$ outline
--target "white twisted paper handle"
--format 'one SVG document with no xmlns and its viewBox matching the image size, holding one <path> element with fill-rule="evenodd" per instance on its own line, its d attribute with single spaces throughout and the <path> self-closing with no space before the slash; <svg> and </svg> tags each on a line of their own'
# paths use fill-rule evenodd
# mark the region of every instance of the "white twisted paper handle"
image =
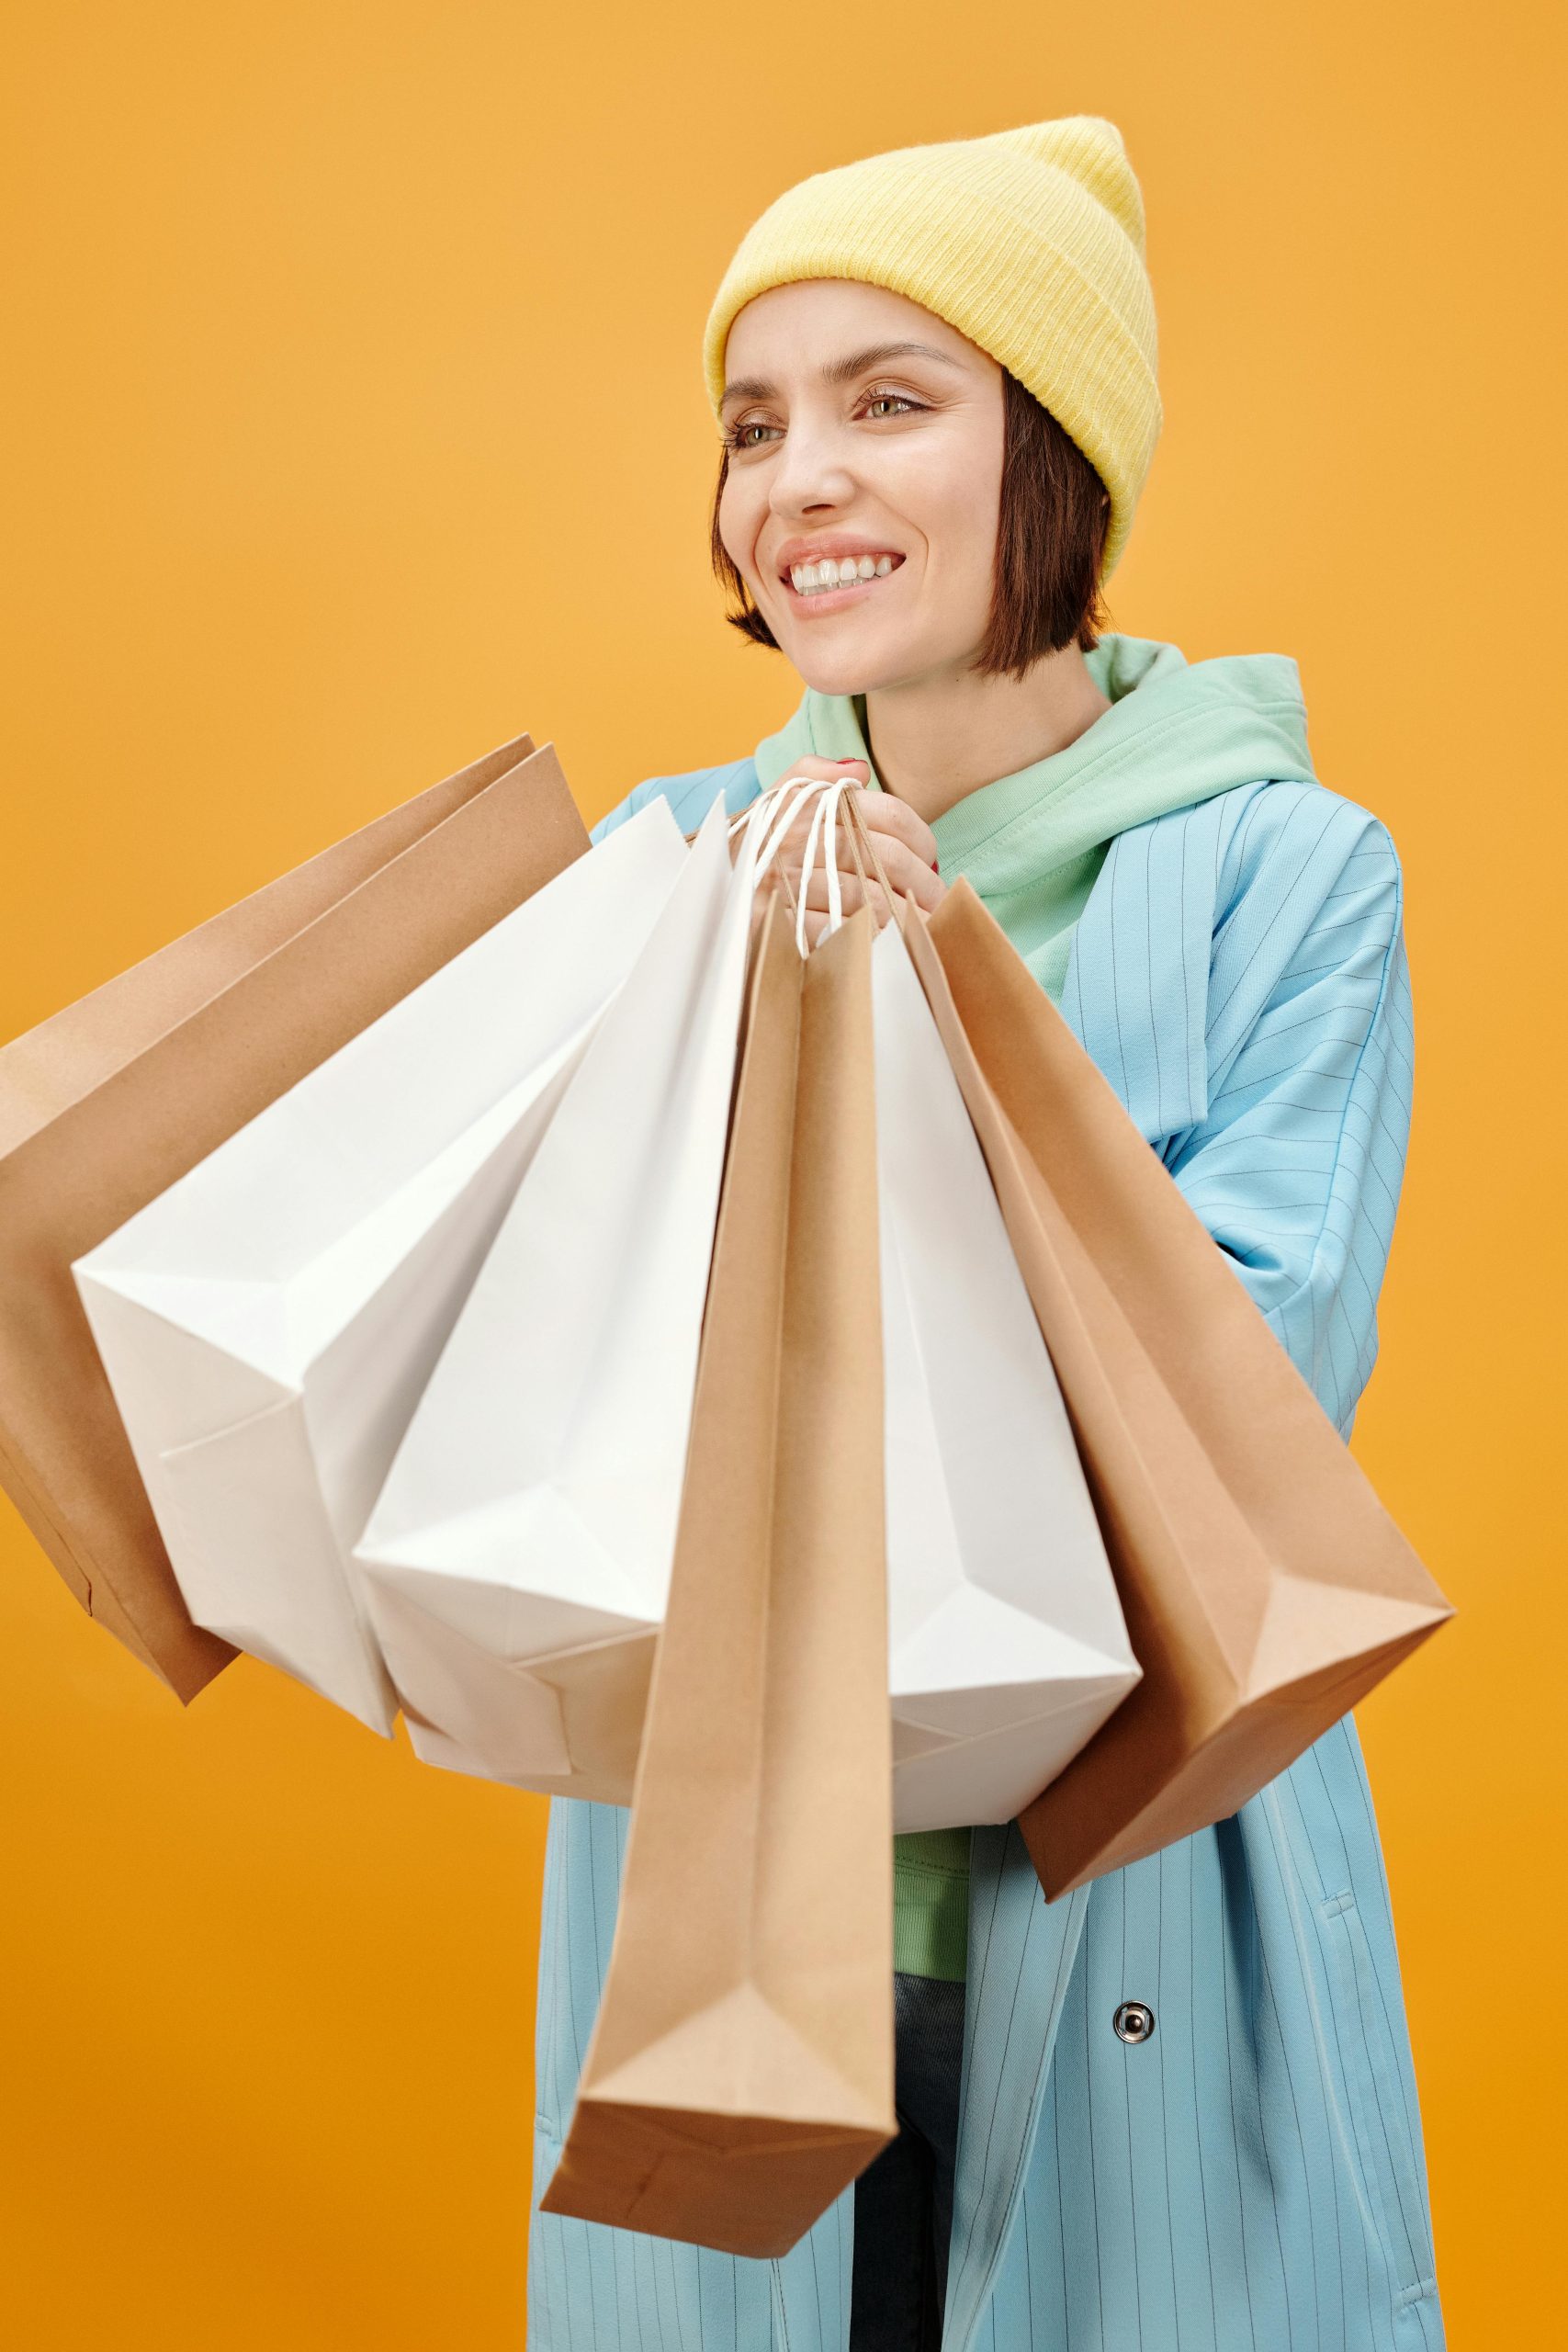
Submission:
<svg viewBox="0 0 1568 2352">
<path fill-rule="evenodd" d="M 849 783 L 792 775 L 772 786 L 729 825 L 730 835 L 742 831 L 751 858 L 751 888 L 757 888 L 772 866 L 803 805 L 815 799 L 802 858 L 801 887 L 795 911 L 796 944 L 802 956 L 807 956 L 806 922 L 808 888 L 818 857 L 822 860 L 828 901 L 827 931 L 829 935 L 840 926 L 844 914 L 839 853 L 839 830 L 841 823 L 863 891 L 866 882 L 863 845 L 892 909 L 897 902 L 867 830 L 852 799 L 846 805 L 844 797 L 859 788 Z"/>
</svg>

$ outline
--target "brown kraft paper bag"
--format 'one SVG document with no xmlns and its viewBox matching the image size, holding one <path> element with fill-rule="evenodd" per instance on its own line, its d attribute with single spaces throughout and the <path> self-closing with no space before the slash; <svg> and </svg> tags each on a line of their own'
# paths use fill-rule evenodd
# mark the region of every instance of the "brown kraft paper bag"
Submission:
<svg viewBox="0 0 1568 2352">
<path fill-rule="evenodd" d="M 911 914 L 907 935 L 993 1176 L 1002 1211 L 1067 1404 L 1143 1678 L 1094 1738 L 1019 1818 L 1046 1895 L 1055 1896 L 1228 1816 L 1287 1766 L 1452 1613 L 1273 1332 L 1105 1080 L 968 885 L 960 882 L 928 922 Z"/>
<path fill-rule="evenodd" d="M 0 1050 L 0 1481 L 83 1606 L 187 1701 L 234 1655 L 229 1644 L 191 1623 L 152 1517 L 71 1276 L 70 1266 L 289 1087 L 579 855 L 588 841 L 552 750 L 519 737 L 220 915 Z"/>
<path fill-rule="evenodd" d="M 869 916 L 856 915 L 802 964 L 781 903 L 771 901 L 761 922 L 708 1299 L 671 1587 L 650 1689 L 612 1958 L 563 2154 L 542 2201 L 544 2210 L 758 2257 L 778 2256 L 796 2243 L 893 2134 L 891 1801 Z"/>
</svg>

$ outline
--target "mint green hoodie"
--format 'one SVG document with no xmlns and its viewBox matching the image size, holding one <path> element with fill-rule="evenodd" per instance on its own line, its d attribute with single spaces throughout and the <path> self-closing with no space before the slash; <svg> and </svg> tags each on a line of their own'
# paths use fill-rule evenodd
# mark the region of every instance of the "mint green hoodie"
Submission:
<svg viewBox="0 0 1568 2352">
<path fill-rule="evenodd" d="M 1086 658 L 1088 671 L 1111 705 L 1083 735 L 1058 753 L 967 794 L 933 826 L 943 880 L 967 877 L 1049 995 L 1060 1001 L 1075 927 L 1114 837 L 1133 827 L 1240 786 L 1266 780 L 1314 781 L 1295 662 L 1273 653 L 1189 662 L 1175 646 L 1108 633 Z M 895 1842 L 895 1965 L 899 1971 L 957 1981 L 966 1975 L 968 1831 L 950 1830 L 899 1837 Z M 786 726 L 759 744 L 754 757 L 762 790 L 782 779 L 803 755 L 869 760 L 863 696 L 828 696 L 808 689 Z"/>
<path fill-rule="evenodd" d="M 1275 654 L 1217 658 L 1190 664 L 1175 646 L 1108 633 L 1085 659 L 1090 676 L 1112 704 L 1082 736 L 1059 752 L 966 795 L 933 827 L 943 879 L 968 878 L 1049 994 L 1059 1001 L 1072 934 L 1112 839 L 1130 828 L 1240 785 L 1265 780 L 1314 781 L 1306 742 L 1305 716 L 1295 662 Z M 762 790 L 783 778 L 801 756 L 868 759 L 863 697 L 829 696 L 808 689 L 786 725 L 758 745 L 754 757 Z"/>
</svg>

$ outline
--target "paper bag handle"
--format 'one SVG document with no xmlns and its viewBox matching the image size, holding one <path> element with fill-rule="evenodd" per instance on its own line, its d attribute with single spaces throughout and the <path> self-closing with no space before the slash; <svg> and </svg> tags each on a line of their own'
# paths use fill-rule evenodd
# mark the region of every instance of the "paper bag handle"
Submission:
<svg viewBox="0 0 1568 2352">
<path fill-rule="evenodd" d="M 844 915 L 838 856 L 838 827 L 843 822 L 852 859 L 864 896 L 869 897 L 866 857 L 901 930 L 908 903 L 903 894 L 894 891 L 854 795 L 861 788 L 844 781 L 813 778 L 796 775 L 782 778 L 730 824 L 730 833 L 758 834 L 753 870 L 754 887 L 766 876 L 804 802 L 816 799 L 802 860 L 802 885 L 808 880 L 819 854 L 822 858 L 828 895 L 828 933 L 839 929 Z M 804 888 L 798 901 L 786 881 L 784 885 L 795 920 L 796 946 L 803 956 L 807 953 L 805 932 L 807 908 Z"/>
</svg>

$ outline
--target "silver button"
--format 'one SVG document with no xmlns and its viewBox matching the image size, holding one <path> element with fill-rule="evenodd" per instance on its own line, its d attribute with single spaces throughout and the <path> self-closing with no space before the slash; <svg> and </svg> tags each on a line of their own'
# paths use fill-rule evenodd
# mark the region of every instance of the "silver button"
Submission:
<svg viewBox="0 0 1568 2352">
<path fill-rule="evenodd" d="M 1126 2044 L 1138 2044 L 1147 2041 L 1155 2031 L 1156 2020 L 1153 2011 L 1143 2002 L 1123 2002 L 1115 2011 L 1112 2022 L 1115 2033 Z"/>
</svg>

